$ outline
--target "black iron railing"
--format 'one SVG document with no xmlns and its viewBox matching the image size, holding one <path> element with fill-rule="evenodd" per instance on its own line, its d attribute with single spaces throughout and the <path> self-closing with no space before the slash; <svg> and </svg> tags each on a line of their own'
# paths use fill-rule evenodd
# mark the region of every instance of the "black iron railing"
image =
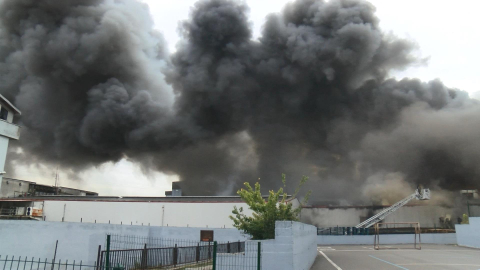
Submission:
<svg viewBox="0 0 480 270">
<path fill-rule="evenodd" d="M 59 261 L 36 258 L 33 257 L 29 259 L 26 255 L 25 257 L 20 256 L 16 257 L 14 256 L 9 257 L 9 256 L 2 257 L 0 254 L 0 269 L 3 270 L 95 270 L 97 267 L 96 263 L 93 265 L 89 265 L 83 264 L 83 261 L 80 261 L 58 260 Z"/>
</svg>

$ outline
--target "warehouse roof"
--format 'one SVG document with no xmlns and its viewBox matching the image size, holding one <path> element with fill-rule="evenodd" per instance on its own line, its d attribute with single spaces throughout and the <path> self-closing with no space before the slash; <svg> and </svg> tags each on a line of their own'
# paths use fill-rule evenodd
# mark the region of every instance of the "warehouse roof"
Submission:
<svg viewBox="0 0 480 270">
<path fill-rule="evenodd" d="M 170 202 L 187 203 L 191 202 L 206 203 L 219 203 L 238 202 L 242 202 L 240 196 L 185 196 L 157 197 L 134 197 L 112 196 L 86 196 L 64 195 L 52 195 L 48 196 L 43 196 L 25 197 L 5 199 L 0 199 L 0 201 L 95 201 L 118 202 Z M 262 196 L 267 200 L 268 196 Z M 292 198 L 289 195 L 288 198 Z"/>
</svg>

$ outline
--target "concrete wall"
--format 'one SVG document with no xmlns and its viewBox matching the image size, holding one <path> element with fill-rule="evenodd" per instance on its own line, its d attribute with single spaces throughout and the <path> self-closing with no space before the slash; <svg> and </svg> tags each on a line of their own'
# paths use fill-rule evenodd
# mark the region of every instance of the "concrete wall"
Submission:
<svg viewBox="0 0 480 270">
<path fill-rule="evenodd" d="M 317 246 L 314 235 L 317 233 L 316 227 L 310 225 L 294 222 L 292 225 L 292 229 L 293 251 L 293 261 L 294 269 L 303 269 L 307 270 L 311 267 L 314 262 L 317 255 Z M 286 223 L 287 227 L 288 230 L 288 223 Z"/>
<path fill-rule="evenodd" d="M 465 224 L 455 225 L 457 240 L 458 245 L 476 248 L 480 248 L 480 217 L 471 217 L 470 216 L 469 221 L 470 224 Z"/>
<path fill-rule="evenodd" d="M 316 232 L 316 227 L 298 222 L 286 221 L 277 221 L 275 224 L 275 239 L 270 240 L 252 241 L 247 241 L 246 245 L 252 248 L 246 250 L 245 255 L 235 254 L 218 254 L 217 258 L 218 260 L 217 269 L 222 269 L 225 265 L 229 269 L 245 269 L 245 264 L 251 267 L 255 267 L 256 263 L 255 259 L 257 250 L 254 247 L 261 241 L 262 248 L 261 257 L 262 269 L 303 270 L 308 270 L 312 265 L 317 255 Z"/>
<path fill-rule="evenodd" d="M 196 227 L 223 228 L 233 228 L 233 221 L 229 219 L 234 206 L 243 207 L 246 215 L 251 215 L 252 213 L 247 204 L 240 202 L 221 202 L 217 203 L 197 202 L 112 202 L 90 201 L 45 201 L 43 213 L 46 221 L 62 221 L 63 216 L 65 222 L 81 222 L 98 223 L 123 224 L 161 226 Z"/>
<path fill-rule="evenodd" d="M 320 245 L 373 245 L 374 241 L 374 235 L 338 235 L 340 236 L 332 235 L 317 235 L 317 244 Z M 457 244 L 457 238 L 455 233 L 448 233 L 446 234 L 421 234 L 421 242 L 425 244 Z M 414 244 L 414 234 L 391 234 L 389 235 L 380 235 L 380 244 Z"/>
<path fill-rule="evenodd" d="M 59 240 L 57 255 L 57 259 L 82 261 L 92 265 L 97 258 L 98 245 L 104 246 L 106 234 L 115 234 L 157 238 L 200 241 L 200 230 L 206 228 L 190 228 L 141 226 L 120 225 L 108 224 L 74 223 L 4 220 L 0 220 L 0 255 L 5 256 L 25 256 L 46 259 L 52 259 L 56 240 Z M 249 237 L 235 229 L 214 229 L 214 240 L 225 242 L 245 241 Z"/>
<path fill-rule="evenodd" d="M 385 208 L 380 208 L 373 210 L 371 208 L 361 207 L 350 207 L 344 208 L 327 207 L 323 208 L 303 208 L 301 212 L 301 222 L 314 225 L 318 227 L 350 226 L 354 226 L 358 224 L 362 221 L 361 217 L 371 216 L 383 210 Z M 385 219 L 385 222 L 420 222 L 422 227 L 440 227 L 439 218 L 448 215 L 450 215 L 455 224 L 457 217 L 455 214 L 457 209 L 433 205 L 415 205 L 413 206 L 405 206 L 399 209 Z"/>
</svg>

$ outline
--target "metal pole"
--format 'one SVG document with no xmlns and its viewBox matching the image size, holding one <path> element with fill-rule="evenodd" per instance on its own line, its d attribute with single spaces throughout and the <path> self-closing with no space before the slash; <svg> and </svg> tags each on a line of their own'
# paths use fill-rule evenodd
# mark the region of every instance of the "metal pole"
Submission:
<svg viewBox="0 0 480 270">
<path fill-rule="evenodd" d="M 470 210 L 468 196 L 467 198 L 467 207 L 468 217 L 470 217 Z"/>
<path fill-rule="evenodd" d="M 100 270 L 101 262 L 101 257 L 100 259 L 101 253 L 101 245 L 99 245 L 98 250 L 97 258 L 97 262 L 96 269 L 99 270 Z"/>
<path fill-rule="evenodd" d="M 419 249 L 421 250 L 421 230 L 420 223 L 418 223 L 419 233 L 419 239 L 418 243 L 419 241 L 419 246 L 420 248 Z"/>
<path fill-rule="evenodd" d="M 107 235 L 107 239 L 106 252 L 106 270 L 109 270 L 110 266 L 110 260 L 109 262 L 110 257 L 110 253 L 109 255 L 110 249 L 110 242 L 111 236 L 109 235 Z"/>
<path fill-rule="evenodd" d="M 261 242 L 258 242 L 257 255 L 257 270 L 260 270 L 261 268 Z"/>
<path fill-rule="evenodd" d="M 173 251 L 173 265 L 176 266 L 178 262 L 178 248 L 176 243 Z"/>
<path fill-rule="evenodd" d="M 213 268 L 211 269 L 216 270 L 216 263 L 217 259 L 216 261 L 217 255 L 217 241 L 214 241 L 213 250 Z"/>
<path fill-rule="evenodd" d="M 54 257 L 52 263 L 52 267 L 51 269 L 53 270 L 54 268 L 54 267 L 56 256 L 58 244 L 58 240 L 56 240 L 56 244 L 55 248 Z"/>
</svg>

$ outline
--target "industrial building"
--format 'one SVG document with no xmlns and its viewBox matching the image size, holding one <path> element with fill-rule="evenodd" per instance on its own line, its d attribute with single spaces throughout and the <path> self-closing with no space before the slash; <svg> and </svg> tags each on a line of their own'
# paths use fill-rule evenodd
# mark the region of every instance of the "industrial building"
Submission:
<svg viewBox="0 0 480 270">
<path fill-rule="evenodd" d="M 57 196 L 61 195 L 82 196 L 98 196 L 98 193 L 89 191 L 65 187 L 59 186 L 52 186 L 41 184 L 35 182 L 23 180 L 4 177 L 0 188 L 0 219 L 21 219 L 36 218 L 42 220 L 43 218 L 43 207 L 34 207 L 34 203 L 31 199 L 35 199 L 40 196 Z M 31 198 L 28 200 L 21 200 L 21 198 Z"/>
<path fill-rule="evenodd" d="M 5 173 L 5 165 L 9 142 L 9 139 L 18 140 L 20 136 L 20 127 L 14 124 L 13 125 L 14 115 L 20 115 L 21 113 L 13 104 L 0 94 L 0 189 L 3 181 L 1 181 Z"/>
<path fill-rule="evenodd" d="M 72 195 L 51 195 L 49 196 L 31 196 L 0 199 L 0 205 L 3 214 L 10 213 L 10 217 L 4 216 L 0 218 L 13 218 L 12 213 L 25 215 L 29 214 L 28 218 L 46 221 L 96 223 L 130 225 L 157 226 L 232 228 L 234 223 L 229 219 L 234 206 L 243 208 L 248 216 L 252 212 L 239 196 L 183 196 L 149 197 L 84 196 Z M 459 219 L 463 213 L 468 213 L 472 216 L 480 216 L 480 199 L 469 199 L 453 206 L 428 204 L 416 202 L 405 206 L 386 218 L 384 222 L 419 222 L 424 228 L 442 228 L 453 229 L 455 224 L 461 223 Z M 353 226 L 376 214 L 385 209 L 389 205 L 349 206 L 317 205 L 313 206 L 304 206 L 301 211 L 300 221 L 320 227 Z M 298 199 L 291 200 L 295 207 L 299 205 Z"/>
<path fill-rule="evenodd" d="M 0 198 L 8 198 L 29 197 L 55 195 L 65 195 L 88 196 L 98 196 L 98 193 L 95 192 L 78 189 L 60 186 L 54 186 L 39 184 L 35 182 L 23 180 L 4 177 L 2 181 L 2 185 L 0 189 Z"/>
<path fill-rule="evenodd" d="M 45 221 L 99 223 L 129 225 L 159 226 L 194 227 L 225 228 L 233 228 L 233 223 L 229 217 L 232 213 L 233 207 L 243 207 L 246 214 L 250 216 L 252 212 L 239 196 L 189 196 L 167 197 L 122 197 L 92 196 L 64 196 L 59 195 L 55 196 L 20 197 L 0 199 L 0 206 L 9 207 L 13 210 L 19 208 L 31 209 L 30 218 Z M 298 199 L 293 199 L 292 204 L 299 206 Z"/>
</svg>

